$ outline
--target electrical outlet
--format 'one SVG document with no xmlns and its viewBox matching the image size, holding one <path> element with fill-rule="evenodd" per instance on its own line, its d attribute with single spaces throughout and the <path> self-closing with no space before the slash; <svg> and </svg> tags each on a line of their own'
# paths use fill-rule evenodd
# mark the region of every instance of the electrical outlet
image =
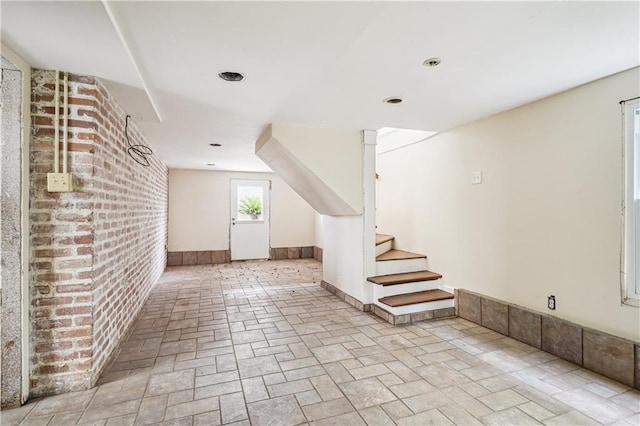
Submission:
<svg viewBox="0 0 640 426">
<path fill-rule="evenodd" d="M 556 308 L 556 300 L 554 295 L 550 295 L 549 297 L 548 295 L 548 309 L 553 310 L 557 309 Z"/>
<path fill-rule="evenodd" d="M 472 173 L 471 182 L 473 184 L 481 184 L 482 182 L 482 171 L 477 171 Z"/>
<path fill-rule="evenodd" d="M 71 192 L 73 186 L 72 184 L 73 178 L 71 173 L 47 173 L 47 188 L 48 192 Z"/>
</svg>

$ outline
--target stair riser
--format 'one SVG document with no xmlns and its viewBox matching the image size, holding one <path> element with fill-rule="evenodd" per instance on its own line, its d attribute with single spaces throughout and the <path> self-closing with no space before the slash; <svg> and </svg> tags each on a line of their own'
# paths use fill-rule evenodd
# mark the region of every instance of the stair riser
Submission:
<svg viewBox="0 0 640 426">
<path fill-rule="evenodd" d="M 426 258 L 418 258 L 414 259 L 391 260 L 383 261 L 376 261 L 376 275 L 387 275 L 400 273 L 421 271 L 427 269 L 427 262 Z"/>
<path fill-rule="evenodd" d="M 386 286 L 374 285 L 374 289 L 373 292 L 375 300 L 383 297 L 416 292 L 435 289 L 439 289 L 442 282 L 442 280 L 433 280 L 429 281 L 422 281 L 418 282 Z"/>
<path fill-rule="evenodd" d="M 400 315 L 426 311 L 440 309 L 445 308 L 454 307 L 454 299 L 447 299 L 438 301 L 423 303 L 416 304 L 398 307 L 391 307 L 382 303 L 381 303 L 376 300 L 374 303 L 393 315 Z"/>
<path fill-rule="evenodd" d="M 387 252 L 392 249 L 393 241 L 394 240 L 391 240 L 378 245 L 376 245 L 376 256 L 378 256 L 382 254 Z"/>
</svg>

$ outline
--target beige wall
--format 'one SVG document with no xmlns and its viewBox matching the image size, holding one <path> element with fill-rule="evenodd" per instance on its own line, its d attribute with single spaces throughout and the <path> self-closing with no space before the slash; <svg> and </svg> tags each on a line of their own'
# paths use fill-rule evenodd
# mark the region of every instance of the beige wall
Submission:
<svg viewBox="0 0 640 426">
<path fill-rule="evenodd" d="M 640 309 L 621 305 L 619 276 L 621 236 L 620 210 L 622 189 L 620 100 L 640 95 L 640 70 L 636 68 L 546 99 L 448 131 L 426 141 L 378 156 L 378 231 L 395 235 L 400 248 L 427 254 L 431 269 L 443 274 L 446 283 L 455 287 L 465 288 L 553 315 L 623 337 L 640 341 Z M 471 173 L 482 170 L 484 183 L 471 186 Z M 547 296 L 553 294 L 557 300 L 557 311 L 546 310 Z"/>
<path fill-rule="evenodd" d="M 265 130 L 256 143 L 256 154 L 284 179 L 294 190 L 300 194 L 319 212 L 326 215 L 335 215 L 339 216 L 361 214 L 363 210 L 362 174 L 363 170 L 363 132 L 358 130 L 306 127 L 274 123 Z"/>
<path fill-rule="evenodd" d="M 230 179 L 238 178 L 251 179 L 268 179 L 272 181 L 271 200 L 271 247 L 294 247 L 314 245 L 315 213 L 313 209 L 284 183 L 277 175 L 269 173 L 246 173 L 202 171 L 171 169 L 169 173 L 169 226 L 168 247 L 169 251 L 185 251 L 224 250 L 229 248 L 229 229 Z"/>
<path fill-rule="evenodd" d="M 316 247 L 323 248 L 324 246 L 323 221 L 323 216 L 317 213 L 315 213 L 314 223 L 315 227 L 315 235 L 314 244 Z"/>
</svg>

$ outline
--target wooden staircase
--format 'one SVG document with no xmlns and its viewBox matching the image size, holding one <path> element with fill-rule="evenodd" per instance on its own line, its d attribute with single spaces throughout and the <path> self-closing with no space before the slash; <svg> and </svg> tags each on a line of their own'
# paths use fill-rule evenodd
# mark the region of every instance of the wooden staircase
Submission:
<svg viewBox="0 0 640 426">
<path fill-rule="evenodd" d="M 393 324 L 400 324 L 439 318 L 443 318 L 455 315 L 453 290 L 441 284 L 442 275 L 428 270 L 426 255 L 399 250 L 393 248 L 394 236 L 383 234 L 376 234 L 376 275 L 366 279 L 374 285 L 374 302 L 372 312 Z"/>
</svg>

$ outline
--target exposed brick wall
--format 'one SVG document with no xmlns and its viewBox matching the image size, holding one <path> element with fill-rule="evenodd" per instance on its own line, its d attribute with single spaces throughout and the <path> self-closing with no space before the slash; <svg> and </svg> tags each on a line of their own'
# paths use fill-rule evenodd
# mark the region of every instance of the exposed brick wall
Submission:
<svg viewBox="0 0 640 426">
<path fill-rule="evenodd" d="M 94 163 L 94 230 L 94 326 L 95 372 L 100 373 L 109 356 L 123 336 L 166 266 L 168 194 L 168 170 L 155 156 L 149 156 L 150 166 L 144 167 L 125 154 L 128 147 L 124 134 L 126 114 L 120 109 L 102 84 L 98 82 L 98 98 L 100 102 L 97 119 L 98 125 Z M 131 120 L 128 133 L 132 144 L 146 144 L 144 136 Z"/>
<path fill-rule="evenodd" d="M 53 125 L 55 72 L 34 70 L 32 74 L 32 120 L 30 213 L 31 217 L 32 329 L 32 350 L 31 395 L 40 395 L 88 388 L 94 384 L 112 351 L 124 334 L 165 266 L 168 178 L 167 168 L 155 157 L 151 157 L 151 167 L 142 167 L 127 155 L 124 134 L 125 114 L 98 80 L 70 74 L 69 171 L 74 174 L 74 193 L 49 193 L 46 189 L 46 173 L 53 171 Z M 131 121 L 129 128 L 132 143 L 145 143 L 144 137 Z"/>
</svg>

